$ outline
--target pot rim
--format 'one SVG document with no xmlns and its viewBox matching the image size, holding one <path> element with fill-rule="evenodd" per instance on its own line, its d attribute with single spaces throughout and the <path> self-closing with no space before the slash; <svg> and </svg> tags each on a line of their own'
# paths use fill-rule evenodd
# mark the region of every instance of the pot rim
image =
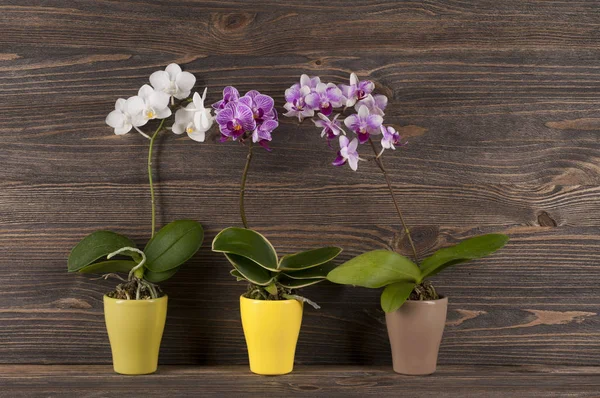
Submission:
<svg viewBox="0 0 600 398">
<path fill-rule="evenodd" d="M 260 300 L 252 299 L 248 298 L 241 294 L 240 299 L 241 299 L 253 302 L 262 303 L 277 303 L 286 304 L 292 302 L 298 302 L 303 303 L 298 300 L 294 299 L 276 300 Z"/>
<path fill-rule="evenodd" d="M 118 304 L 131 305 L 138 305 L 138 306 L 150 304 L 159 303 L 162 301 L 167 301 L 168 297 L 166 294 L 161 297 L 155 299 L 143 300 L 137 300 L 117 299 L 109 297 L 105 294 L 103 297 L 104 302 L 105 301 L 110 301 L 114 302 Z"/>
</svg>

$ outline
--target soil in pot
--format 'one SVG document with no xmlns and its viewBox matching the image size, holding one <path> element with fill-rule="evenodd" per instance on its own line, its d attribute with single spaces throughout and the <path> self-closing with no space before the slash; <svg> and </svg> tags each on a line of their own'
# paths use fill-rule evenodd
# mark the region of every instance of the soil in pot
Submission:
<svg viewBox="0 0 600 398">
<path fill-rule="evenodd" d="M 125 281 L 117 286 L 114 291 L 108 293 L 105 295 L 113 299 L 128 300 L 149 300 L 162 297 L 165 295 L 158 285 L 152 284 L 148 282 L 140 283 L 138 278 L 134 278 L 128 281 Z M 151 297 L 154 292 L 156 297 Z M 153 293 L 150 289 L 154 289 Z"/>
</svg>

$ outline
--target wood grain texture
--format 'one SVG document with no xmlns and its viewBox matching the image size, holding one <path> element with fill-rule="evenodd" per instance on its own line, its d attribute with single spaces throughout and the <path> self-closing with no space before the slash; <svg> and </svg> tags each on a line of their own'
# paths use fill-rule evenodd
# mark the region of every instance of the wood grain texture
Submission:
<svg viewBox="0 0 600 398">
<path fill-rule="evenodd" d="M 504 230 L 513 239 L 501 254 L 440 274 L 435 280 L 439 291 L 450 297 L 450 315 L 440 355 L 440 363 L 533 364 L 597 364 L 600 295 L 596 287 L 600 282 L 600 276 L 595 270 L 600 243 L 596 228 L 544 227 L 515 227 Z M 58 246 L 70 247 L 79 237 L 68 227 L 63 233 L 58 228 L 50 240 L 46 232 L 37 237 L 16 239 L 23 251 L 15 249 L 7 260 L 16 270 L 7 273 L 10 289 L 2 292 L 3 307 L 0 313 L 0 340 L 5 362 L 80 363 L 105 363 L 110 361 L 110 353 L 103 320 L 101 296 L 116 282 L 93 280 L 89 277 L 66 274 L 58 263 L 66 255 Z M 210 229 L 201 255 L 197 256 L 163 288 L 171 295 L 169 314 L 161 354 L 161 364 L 191 363 L 204 364 L 224 363 L 245 364 L 247 359 L 239 318 L 238 298 L 245 288 L 231 279 L 227 267 L 217 254 L 209 252 L 208 245 L 219 229 Z M 379 308 L 378 291 L 325 284 L 305 289 L 304 293 L 323 307 L 320 311 L 306 309 L 295 362 L 301 364 L 390 364 L 390 357 L 383 312 Z M 333 225 L 267 225 L 256 228 L 271 238 L 282 254 L 298 250 L 300 246 L 313 247 L 325 240 L 324 244 L 343 244 L 346 250 L 340 257 L 347 259 L 360 253 L 366 247 L 408 249 L 392 239 L 395 226 Z M 476 230 L 422 228 L 416 243 L 424 254 L 475 233 L 497 230 L 480 228 Z M 21 269 L 40 276 L 41 280 L 23 279 Z M 129 230 L 124 226 L 117 229 L 136 237 L 138 229 Z M 27 254 L 34 241 L 39 243 L 38 252 Z M 56 257 L 57 267 L 48 267 L 48 257 Z"/>
<path fill-rule="evenodd" d="M 514 367 L 486 366 L 442 366 L 434 375 L 425 377 L 409 377 L 396 374 L 387 368 L 375 367 L 362 368 L 333 366 L 306 366 L 296 367 L 293 373 L 285 376 L 267 377 L 251 374 L 246 367 L 198 367 L 164 366 L 151 376 L 121 376 L 113 373 L 110 366 L 59 366 L 5 366 L 0 366 L 0 382 L 3 386 L 0 397 L 14 398 L 57 397 L 104 397 L 125 395 L 132 396 L 142 395 L 146 397 L 187 397 L 191 396 L 214 397 L 231 396 L 239 394 L 245 397 L 281 396 L 290 397 L 341 397 L 392 396 L 429 397 L 433 396 L 456 397 L 497 397 L 516 396 L 525 398 L 532 397 L 596 397 L 600 384 L 600 373 L 596 367 L 552 367 L 532 366 Z"/>
<path fill-rule="evenodd" d="M 66 258 L 72 246 L 84 235 L 100 228 L 128 234 L 142 247 L 150 232 L 150 207 L 145 162 L 147 142 L 137 134 L 115 137 L 103 121 L 117 98 L 133 95 L 153 71 L 175 61 L 198 77 L 197 89 L 208 87 L 208 101 L 216 101 L 223 86 L 233 84 L 242 91 L 254 88 L 273 96 L 280 111 L 284 92 L 304 71 L 340 84 L 353 71 L 376 82 L 377 90 L 391 97 L 385 120 L 398 128 L 410 144 L 385 158 L 421 257 L 458 240 L 489 231 L 509 233 L 511 243 L 495 256 L 461 266 L 434 278 L 439 291 L 450 297 L 450 311 L 439 360 L 443 365 L 600 365 L 600 64 L 600 1 L 374 1 L 144 1 L 0 1 L 0 281 L 0 364 L 108 364 L 110 352 L 103 321 L 101 298 L 115 283 L 66 273 Z M 160 225 L 177 218 L 194 218 L 206 227 L 206 239 L 200 253 L 164 288 L 170 296 L 169 316 L 161 353 L 162 364 L 243 365 L 247 360 L 239 318 L 238 297 L 246 288 L 229 278 L 227 261 L 210 251 L 210 241 L 221 228 L 241 224 L 236 206 L 245 147 L 218 143 L 214 132 L 204 145 L 165 132 L 158 140 L 156 175 Z M 269 152 L 256 153 L 248 181 L 248 222 L 274 242 L 280 254 L 331 244 L 343 246 L 342 261 L 374 248 L 390 248 L 410 254 L 376 164 L 362 162 L 359 172 L 329 166 L 336 154 L 325 145 L 312 123 L 282 119 Z M 303 292 L 324 307 L 319 312 L 306 308 L 296 359 L 298 364 L 391 365 L 389 346 L 377 291 L 324 284 Z M 401 382 L 381 370 L 340 371 L 332 376 L 348 395 L 347 379 L 379 377 L 375 393 L 397 391 Z M 457 389 L 462 376 L 476 392 L 499 388 L 499 380 L 471 377 L 472 368 L 449 368 Z M 268 383 L 280 393 L 292 392 L 295 380 Z M 539 382 L 563 392 L 542 369 Z M 210 377 L 210 371 L 180 369 L 171 376 L 179 380 L 178 371 Z M 448 379 L 432 382 L 432 391 L 441 391 Z M 198 387 L 188 380 L 181 387 L 182 394 Z M 29 368 L 43 380 L 46 368 Z M 520 373 L 507 370 L 505 377 L 521 378 Z M 372 384 L 359 382 L 366 392 Z"/>
</svg>

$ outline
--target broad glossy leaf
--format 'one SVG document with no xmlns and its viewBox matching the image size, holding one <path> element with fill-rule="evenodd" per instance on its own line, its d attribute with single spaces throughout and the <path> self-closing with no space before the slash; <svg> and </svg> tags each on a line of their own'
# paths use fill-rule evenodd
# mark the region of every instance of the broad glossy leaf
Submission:
<svg viewBox="0 0 600 398">
<path fill-rule="evenodd" d="M 370 288 L 377 288 L 397 282 L 404 281 L 420 282 L 420 270 L 411 260 L 397 253 L 386 250 L 375 250 L 360 255 L 339 266 L 333 270 L 327 275 L 327 279 L 335 283 L 359 286 Z"/>
<path fill-rule="evenodd" d="M 72 250 L 68 259 L 68 271 L 73 272 L 78 271 L 84 267 L 103 257 L 124 247 L 136 247 L 134 242 L 125 236 L 109 231 L 97 231 L 82 239 Z"/>
<path fill-rule="evenodd" d="M 307 269 L 296 271 L 282 271 L 282 275 L 283 274 L 290 278 L 295 279 L 326 279 L 329 272 L 336 268 L 337 265 L 333 262 L 328 262 L 323 264 Z"/>
<path fill-rule="evenodd" d="M 98 262 L 88 265 L 78 270 L 78 272 L 82 273 L 91 274 L 102 274 L 120 272 L 129 273 L 131 269 L 137 265 L 137 263 L 133 261 L 127 260 L 107 260 L 109 261 Z"/>
<path fill-rule="evenodd" d="M 510 240 L 508 236 L 501 234 L 488 234 L 464 240 L 457 245 L 441 249 L 437 251 L 431 256 L 423 260 L 421 266 L 422 278 L 433 276 L 449 266 L 490 255 L 505 245 Z"/>
<path fill-rule="evenodd" d="M 246 280 L 240 272 L 235 269 L 234 269 L 230 271 L 230 274 L 235 277 L 237 282 L 241 281 Z"/>
<path fill-rule="evenodd" d="M 143 278 L 149 282 L 154 283 L 160 283 L 168 279 L 169 279 L 173 276 L 178 272 L 180 267 L 178 267 L 162 272 L 155 272 L 148 269 L 145 270 Z"/>
<path fill-rule="evenodd" d="M 282 274 L 277 280 L 277 283 L 286 288 L 293 289 L 298 289 L 319 283 L 326 279 L 295 279 L 289 278 Z"/>
<path fill-rule="evenodd" d="M 200 248 L 203 240 L 203 228 L 198 222 L 191 220 L 177 220 L 168 224 L 159 230 L 146 246 L 144 250 L 147 260 L 145 267 L 154 272 L 164 272 L 177 267 L 189 260 Z"/>
<path fill-rule="evenodd" d="M 338 247 L 322 247 L 324 248 L 319 248 L 283 256 L 280 261 L 278 268 L 283 271 L 290 270 L 303 270 L 323 264 L 332 260 L 342 252 L 342 249 Z"/>
<path fill-rule="evenodd" d="M 257 232 L 249 229 L 231 227 L 223 230 L 214 238 L 212 245 L 212 250 L 216 252 L 228 253 L 248 258 L 266 269 L 277 272 L 277 255 L 273 246 L 264 236 Z"/>
<path fill-rule="evenodd" d="M 261 286 L 266 286 L 273 282 L 273 276 L 270 271 L 269 271 L 250 259 L 245 257 L 230 253 L 225 253 L 226 257 L 243 278 L 254 284 Z"/>
<path fill-rule="evenodd" d="M 395 311 L 400 308 L 410 295 L 415 286 L 414 282 L 405 281 L 401 282 L 397 282 L 386 286 L 382 294 L 380 299 L 382 308 L 386 313 Z"/>
</svg>

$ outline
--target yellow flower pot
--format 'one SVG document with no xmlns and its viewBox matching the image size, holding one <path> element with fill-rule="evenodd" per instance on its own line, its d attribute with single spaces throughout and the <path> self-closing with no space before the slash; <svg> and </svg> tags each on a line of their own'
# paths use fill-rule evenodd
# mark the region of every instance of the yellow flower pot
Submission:
<svg viewBox="0 0 600 398">
<path fill-rule="evenodd" d="M 134 375 L 149 374 L 155 372 L 157 368 L 159 351 L 166 318 L 168 297 L 166 295 L 160 298 L 151 300 L 121 300 L 104 296 L 104 305 L 105 319 L 112 352 L 114 371 L 121 374 Z"/>
<path fill-rule="evenodd" d="M 303 303 L 296 300 L 269 301 L 248 299 L 242 296 L 240 300 L 240 308 L 243 328 L 247 345 L 250 364 L 250 370 L 254 373 L 262 375 L 280 375 L 290 373 L 293 369 L 295 351 L 302 321 Z"/>
</svg>

